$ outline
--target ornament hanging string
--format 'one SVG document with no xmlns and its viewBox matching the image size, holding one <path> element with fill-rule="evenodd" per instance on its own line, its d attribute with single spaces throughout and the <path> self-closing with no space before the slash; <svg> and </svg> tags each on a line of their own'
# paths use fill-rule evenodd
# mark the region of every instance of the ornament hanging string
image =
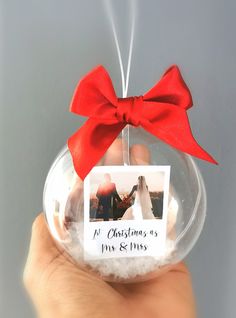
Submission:
<svg viewBox="0 0 236 318">
<path fill-rule="evenodd" d="M 136 16 L 137 12 L 135 0 L 130 0 L 129 2 L 130 6 L 129 11 L 130 12 L 131 28 L 128 55 L 128 59 L 126 73 L 126 77 L 125 75 L 124 66 L 121 53 L 119 42 L 115 25 L 113 9 L 110 0 L 104 0 L 108 18 L 110 23 L 114 39 L 117 52 L 120 69 L 121 74 L 122 92 L 122 98 L 126 98 L 128 94 L 128 90 L 130 74 L 131 63 L 133 50 L 134 36 L 136 20 Z M 130 143 L 129 138 L 130 140 L 130 127 L 128 123 L 122 130 L 122 141 L 123 159 L 124 165 L 130 165 L 130 158 L 129 153 Z"/>
</svg>

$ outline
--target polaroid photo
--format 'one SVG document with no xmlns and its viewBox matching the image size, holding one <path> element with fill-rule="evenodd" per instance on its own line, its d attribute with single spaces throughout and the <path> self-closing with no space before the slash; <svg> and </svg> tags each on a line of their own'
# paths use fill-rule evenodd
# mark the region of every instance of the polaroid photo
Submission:
<svg viewBox="0 0 236 318">
<path fill-rule="evenodd" d="M 163 255 L 165 248 L 167 221 L 167 214 L 170 176 L 170 166 L 101 166 L 94 167 L 84 181 L 84 258 L 88 260 L 95 259 L 126 257 L 150 256 L 157 257 Z"/>
</svg>

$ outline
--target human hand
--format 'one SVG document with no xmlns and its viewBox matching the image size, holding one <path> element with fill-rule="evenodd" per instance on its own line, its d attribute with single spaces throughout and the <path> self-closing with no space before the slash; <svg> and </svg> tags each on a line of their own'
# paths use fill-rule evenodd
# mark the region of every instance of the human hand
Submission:
<svg viewBox="0 0 236 318">
<path fill-rule="evenodd" d="M 141 317 L 176 318 L 195 318 L 195 308 L 190 275 L 186 267 L 183 263 L 174 266 L 170 271 L 163 275 L 144 282 L 128 284 L 112 283 L 105 282 L 99 277 L 76 264 L 54 241 L 49 232 L 43 216 L 41 213 L 36 219 L 33 225 L 30 248 L 27 262 L 24 274 L 24 278 L 27 289 L 36 307 L 39 317 L 44 318 L 49 318 L 53 317 L 62 318 L 86 317 L 100 318 L 133 317 L 137 318 Z M 139 145 L 134 147 L 131 151 L 131 160 L 137 164 L 140 164 L 147 161 L 148 154 L 143 146 Z M 119 158 L 115 158 L 114 154 L 119 146 L 116 142 L 114 150 L 109 149 L 112 160 L 122 160 Z M 137 153 L 141 153 L 140 157 Z"/>
</svg>

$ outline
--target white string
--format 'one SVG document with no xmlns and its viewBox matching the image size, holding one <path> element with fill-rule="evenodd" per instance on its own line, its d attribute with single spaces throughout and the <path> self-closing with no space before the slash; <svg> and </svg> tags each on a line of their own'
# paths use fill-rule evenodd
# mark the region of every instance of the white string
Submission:
<svg viewBox="0 0 236 318">
<path fill-rule="evenodd" d="M 136 10 L 135 9 L 135 0 L 130 0 L 131 2 L 131 32 L 130 41 L 129 52 L 127 68 L 126 78 L 125 89 L 125 97 L 127 97 L 128 91 L 129 81 L 130 71 L 131 63 L 133 48 L 134 37 L 135 25 Z"/>
<path fill-rule="evenodd" d="M 122 95 L 124 98 L 125 92 L 125 78 L 123 65 L 120 48 L 119 43 L 115 26 L 113 12 L 110 0 L 105 0 L 105 6 L 107 10 L 109 20 L 110 20 L 111 25 L 114 38 L 117 51 L 120 68 L 121 73 L 122 87 Z"/>
<path fill-rule="evenodd" d="M 131 25 L 131 30 L 130 41 L 128 59 L 126 78 L 125 77 L 124 68 L 121 54 L 120 47 L 117 34 L 114 20 L 114 16 L 111 4 L 111 0 L 105 0 L 105 6 L 107 10 L 109 20 L 110 20 L 111 25 L 114 38 L 117 51 L 120 68 L 121 73 L 122 89 L 122 96 L 123 98 L 127 97 L 128 91 L 129 80 L 131 63 L 132 58 L 133 44 L 134 39 L 135 21 L 135 8 L 134 1 L 136 0 L 130 0 L 131 4 L 131 6 L 130 10 L 132 15 L 131 20 L 132 20 Z"/>
<path fill-rule="evenodd" d="M 133 48 L 134 37 L 135 25 L 136 9 L 134 0 L 129 0 L 131 4 L 130 8 L 131 16 L 130 14 L 131 20 L 131 29 L 129 49 L 128 56 L 127 70 L 126 75 L 126 79 L 125 77 L 124 68 L 121 53 L 117 34 L 115 25 L 113 12 L 111 4 L 111 0 L 105 0 L 105 5 L 110 23 L 111 25 L 114 38 L 117 51 L 120 68 L 121 73 L 122 89 L 122 97 L 125 98 L 127 97 L 128 91 L 130 72 L 132 56 Z M 130 139 L 129 135 L 130 131 L 129 125 L 125 125 L 127 126 L 122 130 L 122 141 L 123 155 L 123 159 L 124 165 L 130 165 L 130 155 L 129 151 L 130 145 Z"/>
</svg>

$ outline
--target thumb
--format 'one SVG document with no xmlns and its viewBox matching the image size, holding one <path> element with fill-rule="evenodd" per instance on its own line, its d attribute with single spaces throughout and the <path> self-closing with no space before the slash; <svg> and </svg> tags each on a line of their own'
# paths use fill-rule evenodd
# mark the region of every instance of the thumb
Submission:
<svg viewBox="0 0 236 318">
<path fill-rule="evenodd" d="M 28 255 L 24 272 L 24 282 L 26 287 L 32 284 L 35 279 L 35 273 L 37 273 L 37 276 L 40 275 L 46 266 L 52 262 L 52 260 L 59 256 L 61 252 L 55 243 L 52 237 L 49 232 L 43 213 L 42 213 L 37 216 L 34 222 L 32 228 L 31 240 Z"/>
</svg>

